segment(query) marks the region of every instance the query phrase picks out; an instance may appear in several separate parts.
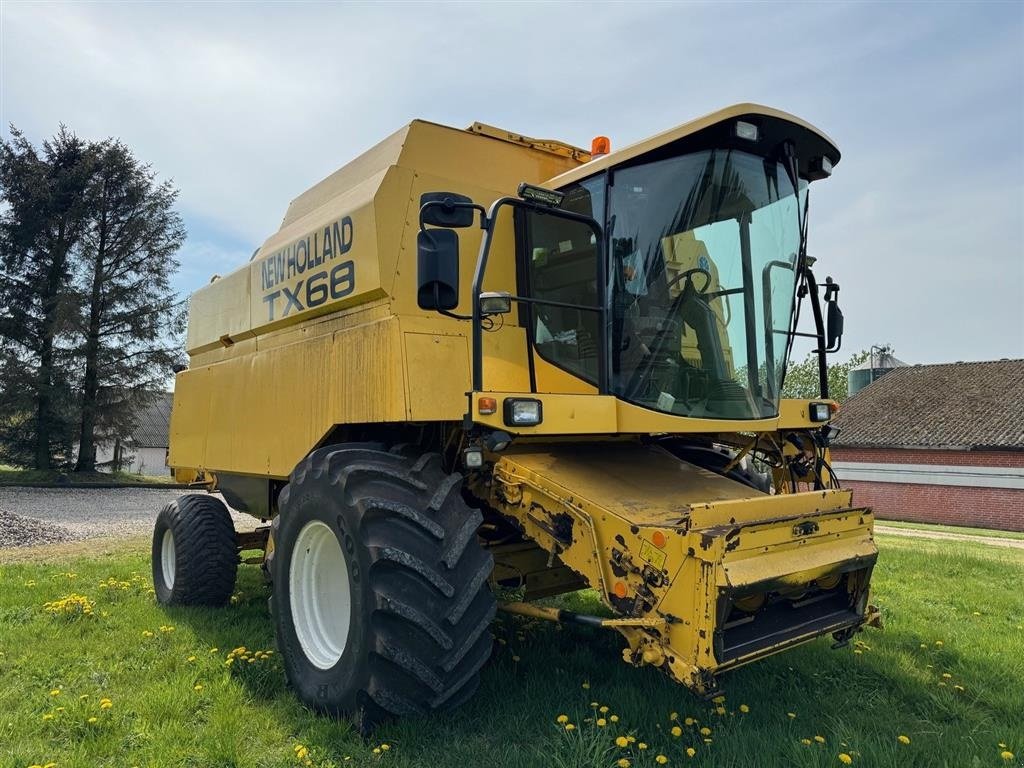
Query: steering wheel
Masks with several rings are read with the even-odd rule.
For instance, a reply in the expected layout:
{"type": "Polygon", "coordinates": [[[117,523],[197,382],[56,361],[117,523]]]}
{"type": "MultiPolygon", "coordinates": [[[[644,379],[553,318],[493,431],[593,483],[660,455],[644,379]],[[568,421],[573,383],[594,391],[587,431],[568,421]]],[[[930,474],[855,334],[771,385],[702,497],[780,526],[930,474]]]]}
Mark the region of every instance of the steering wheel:
{"type": "MultiPolygon", "coordinates": [[[[698,290],[691,278],[689,283],[694,286],[694,289],[697,293],[702,295],[706,293],[712,281],[712,277],[709,271],[700,267],[696,267],[684,271],[672,278],[665,288],[670,289],[682,280],[690,278],[693,274],[699,274],[703,276],[705,281],[703,286],[698,290]]],[[[685,284],[683,288],[685,291],[685,284]]]]}

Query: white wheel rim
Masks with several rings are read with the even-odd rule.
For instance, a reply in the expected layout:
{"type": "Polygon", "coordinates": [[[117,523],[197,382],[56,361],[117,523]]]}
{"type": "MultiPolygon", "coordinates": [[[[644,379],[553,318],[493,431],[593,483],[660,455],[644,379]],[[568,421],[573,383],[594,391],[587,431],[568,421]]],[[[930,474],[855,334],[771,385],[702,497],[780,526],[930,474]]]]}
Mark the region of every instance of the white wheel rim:
{"type": "Polygon", "coordinates": [[[298,641],[308,660],[319,669],[328,670],[337,663],[346,647],[351,619],[351,590],[346,559],[335,532],[326,524],[315,519],[304,526],[296,539],[289,571],[289,590],[292,619],[298,641]]]}
{"type": "Polygon", "coordinates": [[[166,529],[162,538],[161,553],[161,562],[162,574],[166,587],[173,590],[176,566],[176,550],[172,530],[166,529]]]}

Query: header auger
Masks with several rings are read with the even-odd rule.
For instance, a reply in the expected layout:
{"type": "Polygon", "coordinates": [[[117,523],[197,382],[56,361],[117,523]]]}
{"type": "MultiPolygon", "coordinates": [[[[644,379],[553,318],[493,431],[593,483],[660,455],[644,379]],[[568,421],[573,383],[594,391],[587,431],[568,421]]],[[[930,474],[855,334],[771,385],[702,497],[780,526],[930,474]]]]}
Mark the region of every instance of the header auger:
{"type": "Polygon", "coordinates": [[[383,718],[450,708],[471,696],[491,649],[489,626],[497,610],[612,629],[625,636],[624,660],[654,666],[702,696],[715,693],[721,672],[828,634],[840,645],[878,615],[867,603],[876,551],[871,510],[855,506],[830,469],[828,449],[835,403],[828,398],[825,356],[842,342],[837,283],[817,284],[806,249],[808,185],[829,176],[840,155],[826,135],[794,116],[741,103],[615,152],[595,156],[560,142],[534,139],[477,124],[464,131],[416,120],[293,201],[280,227],[246,265],[193,295],[187,341],[191,367],[177,375],[169,457],[178,477],[220,493],[229,505],[271,523],[256,533],[232,536],[227,508],[216,497],[188,496],[161,512],[154,539],[154,577],[162,603],[226,602],[241,549],[263,548],[277,638],[289,680],[302,701],[325,711],[351,715],[366,729],[383,718]],[[822,396],[807,402],[780,398],[791,342],[798,335],[816,339],[822,396]],[[596,590],[613,619],[539,607],[532,600],[584,588],[596,590]],[[801,332],[797,323],[801,302],[809,303],[814,328],[801,332]],[[522,599],[496,606],[495,594],[509,589],[522,599]]]}

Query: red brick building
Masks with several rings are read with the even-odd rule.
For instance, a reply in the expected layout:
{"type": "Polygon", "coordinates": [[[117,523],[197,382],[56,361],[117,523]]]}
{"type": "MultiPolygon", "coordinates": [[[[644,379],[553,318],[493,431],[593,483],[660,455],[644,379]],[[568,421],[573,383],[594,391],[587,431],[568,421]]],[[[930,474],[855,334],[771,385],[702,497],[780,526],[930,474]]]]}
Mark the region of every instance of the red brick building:
{"type": "Polygon", "coordinates": [[[844,403],[834,423],[842,430],[832,447],[833,467],[843,486],[853,488],[855,502],[873,507],[877,518],[1024,531],[1024,359],[985,362],[911,366],[894,369],[844,403]]]}

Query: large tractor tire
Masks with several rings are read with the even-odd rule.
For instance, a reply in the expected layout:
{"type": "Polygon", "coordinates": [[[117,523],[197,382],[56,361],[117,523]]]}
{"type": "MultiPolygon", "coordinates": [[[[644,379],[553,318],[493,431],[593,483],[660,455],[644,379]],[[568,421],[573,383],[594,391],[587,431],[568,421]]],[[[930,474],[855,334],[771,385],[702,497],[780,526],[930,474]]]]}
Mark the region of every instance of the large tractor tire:
{"type": "Polygon", "coordinates": [[[152,575],[157,600],[163,604],[223,606],[228,603],[235,586],[239,560],[233,523],[226,505],[216,497],[203,494],[189,494],[167,504],[158,515],[154,529],[152,548],[152,575]]]}
{"type": "Polygon", "coordinates": [[[439,454],[412,456],[365,447],[340,445],[314,451],[293,472],[279,499],[280,514],[273,521],[273,611],[276,635],[288,680],[303,703],[323,712],[350,716],[364,735],[387,718],[449,709],[467,700],[478,687],[479,673],[491,652],[490,624],[495,614],[495,600],[487,584],[494,562],[475,535],[483,516],[466,505],[461,496],[462,476],[443,472],[439,454]]]}

